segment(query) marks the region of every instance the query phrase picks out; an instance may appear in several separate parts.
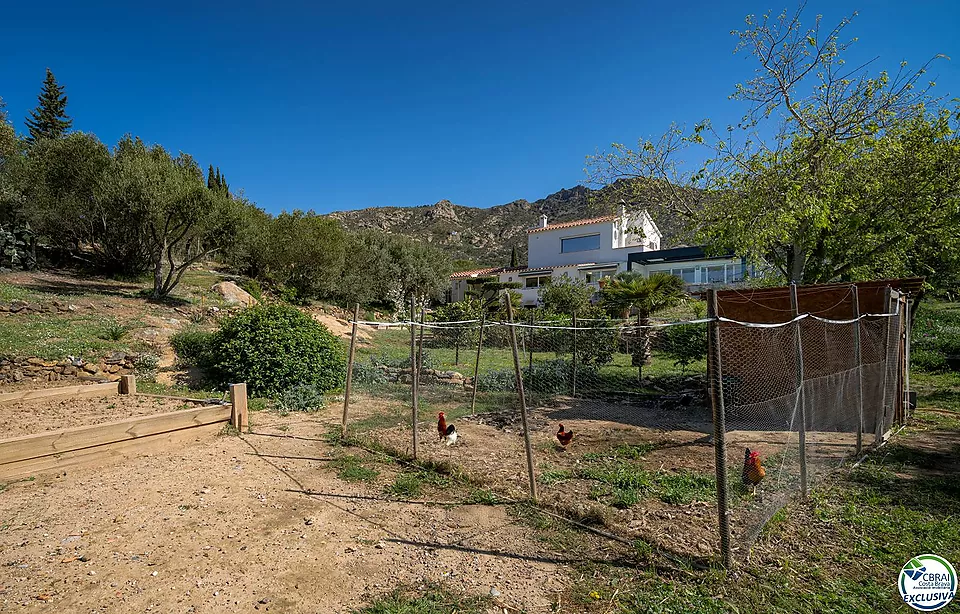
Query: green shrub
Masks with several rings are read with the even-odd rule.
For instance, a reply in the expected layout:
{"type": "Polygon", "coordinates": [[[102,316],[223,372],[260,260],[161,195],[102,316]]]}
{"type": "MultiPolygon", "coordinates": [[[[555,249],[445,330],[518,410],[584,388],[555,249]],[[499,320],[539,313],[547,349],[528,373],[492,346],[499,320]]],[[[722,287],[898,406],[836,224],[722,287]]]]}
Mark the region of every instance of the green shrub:
{"type": "Polygon", "coordinates": [[[118,322],[113,322],[105,327],[100,336],[101,339],[113,341],[119,341],[125,338],[129,332],[130,328],[118,322]]]}
{"type": "Polygon", "coordinates": [[[309,384],[324,392],[336,389],[343,385],[345,377],[345,351],[339,340],[324,326],[290,305],[256,305],[224,320],[211,341],[211,349],[214,355],[213,374],[223,384],[244,381],[257,396],[274,396],[296,385],[309,384]]]}
{"type": "Polygon", "coordinates": [[[688,366],[696,362],[706,359],[708,349],[706,324],[687,324],[668,327],[658,332],[657,337],[657,346],[666,356],[674,360],[674,365],[685,371],[688,366]]]}
{"type": "Polygon", "coordinates": [[[514,370],[501,369],[479,373],[477,380],[477,390],[486,392],[491,391],[511,391],[515,389],[515,385],[516,379],[514,370]]]}
{"type": "Polygon", "coordinates": [[[922,371],[937,372],[948,370],[947,356],[960,356],[960,311],[955,304],[922,304],[917,311],[912,332],[911,363],[922,371]]]}
{"type": "Polygon", "coordinates": [[[370,386],[387,383],[387,375],[371,362],[355,362],[352,373],[352,382],[354,386],[370,386]]]}
{"type": "Polygon", "coordinates": [[[284,414],[296,411],[308,412],[323,409],[326,405],[323,391],[318,386],[310,384],[301,384],[289,388],[279,395],[277,402],[279,410],[284,414]]]}
{"type": "Polygon", "coordinates": [[[184,364],[198,367],[204,370],[209,370],[213,364],[213,351],[212,347],[213,333],[199,330],[185,330],[173,335],[170,339],[171,345],[177,356],[178,360],[184,364]]]}
{"type": "Polygon", "coordinates": [[[155,381],[159,368],[159,357],[148,353],[139,355],[135,361],[133,366],[137,378],[146,381],[155,381]]]}
{"type": "Polygon", "coordinates": [[[238,284],[238,286],[249,294],[258,301],[262,301],[263,297],[262,287],[256,279],[245,279],[238,284]]]}

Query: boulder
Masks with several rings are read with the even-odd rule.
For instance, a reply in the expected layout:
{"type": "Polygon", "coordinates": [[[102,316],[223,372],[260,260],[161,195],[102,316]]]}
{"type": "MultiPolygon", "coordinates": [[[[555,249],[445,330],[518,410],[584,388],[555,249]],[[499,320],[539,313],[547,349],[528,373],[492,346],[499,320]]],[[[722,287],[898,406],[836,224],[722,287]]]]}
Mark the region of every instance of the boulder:
{"type": "Polygon", "coordinates": [[[212,292],[219,294],[228,305],[235,305],[252,306],[258,302],[255,298],[231,281],[224,281],[216,284],[211,287],[212,292]]]}

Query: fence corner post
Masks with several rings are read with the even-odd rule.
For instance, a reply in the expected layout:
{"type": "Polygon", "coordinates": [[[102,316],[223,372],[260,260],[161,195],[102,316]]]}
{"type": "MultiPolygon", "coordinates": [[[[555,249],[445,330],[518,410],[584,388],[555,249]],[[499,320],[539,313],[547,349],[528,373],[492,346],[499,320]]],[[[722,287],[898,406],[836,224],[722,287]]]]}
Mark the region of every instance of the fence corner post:
{"type": "Polygon", "coordinates": [[[802,497],[806,498],[808,494],[808,485],[806,431],[807,414],[806,407],[806,396],[804,392],[804,364],[801,323],[800,318],[797,286],[797,282],[790,282],[790,296],[792,313],[794,320],[793,325],[795,337],[794,341],[795,351],[795,365],[797,384],[797,401],[799,405],[800,418],[799,423],[799,451],[800,473],[800,488],[802,497]]]}
{"type": "Polygon", "coordinates": [[[419,411],[419,373],[417,355],[417,340],[416,338],[417,330],[415,298],[411,296],[410,305],[410,355],[412,407],[411,417],[412,427],[412,455],[414,460],[418,459],[419,437],[418,431],[419,411]]]}
{"type": "Polygon", "coordinates": [[[246,383],[230,384],[230,393],[232,409],[231,416],[231,423],[238,431],[242,433],[244,429],[249,427],[246,383]]]}
{"type": "Polygon", "coordinates": [[[119,394],[126,395],[136,395],[137,393],[136,380],[135,375],[122,375],[119,384],[119,394]]]}
{"type": "Polygon", "coordinates": [[[708,380],[713,418],[716,480],[717,486],[718,521],[720,536],[720,546],[723,566],[729,570],[732,566],[731,535],[728,506],[726,461],[725,422],[725,411],[723,394],[720,337],[720,329],[718,317],[718,303],[715,289],[711,288],[706,291],[709,322],[708,349],[708,380]]]}

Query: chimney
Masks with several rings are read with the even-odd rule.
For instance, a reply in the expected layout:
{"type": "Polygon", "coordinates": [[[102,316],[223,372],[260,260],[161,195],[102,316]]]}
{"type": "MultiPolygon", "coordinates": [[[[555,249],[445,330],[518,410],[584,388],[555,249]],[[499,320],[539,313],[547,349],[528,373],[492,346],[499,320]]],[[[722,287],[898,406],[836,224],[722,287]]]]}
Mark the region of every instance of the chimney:
{"type": "Polygon", "coordinates": [[[540,217],[540,221],[539,228],[546,228],[548,224],[548,220],[547,215],[543,214],[540,217]]]}

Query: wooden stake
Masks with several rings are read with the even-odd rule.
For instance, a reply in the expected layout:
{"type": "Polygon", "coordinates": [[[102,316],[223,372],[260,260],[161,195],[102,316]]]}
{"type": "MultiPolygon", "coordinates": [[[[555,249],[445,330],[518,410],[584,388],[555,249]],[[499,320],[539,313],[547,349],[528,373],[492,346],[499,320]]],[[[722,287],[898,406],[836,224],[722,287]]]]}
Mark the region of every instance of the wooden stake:
{"type": "Polygon", "coordinates": [[[863,400],[863,382],[862,361],[861,330],[858,289],[856,285],[851,285],[852,299],[852,307],[853,317],[857,320],[853,325],[853,337],[857,376],[857,405],[858,419],[856,443],[856,455],[860,456],[862,452],[862,443],[864,427],[863,400]]]}
{"type": "Polygon", "coordinates": [[[535,321],[535,315],[533,310],[531,310],[529,321],[530,327],[528,330],[529,359],[528,366],[529,371],[532,372],[534,356],[534,344],[533,340],[535,321]]]}
{"type": "Polygon", "coordinates": [[[726,462],[725,421],[725,410],[723,393],[720,336],[720,324],[718,320],[718,306],[715,288],[707,289],[709,324],[708,349],[708,376],[713,416],[715,459],[715,468],[717,489],[718,517],[721,553],[724,567],[729,569],[732,565],[731,532],[729,522],[726,462]]]}
{"type": "MultiPolygon", "coordinates": [[[[806,449],[806,426],[807,416],[803,384],[804,380],[804,370],[801,327],[801,322],[797,321],[793,323],[795,339],[795,360],[796,378],[798,389],[798,400],[800,412],[799,435],[800,470],[800,487],[802,496],[806,497],[808,493],[808,483],[806,449]]],[[[790,286],[791,309],[795,319],[799,314],[797,286],[794,281],[790,286]]]]}
{"type": "MultiPolygon", "coordinates": [[[[890,331],[892,324],[893,316],[887,316],[884,350],[884,374],[882,386],[882,401],[878,428],[876,428],[875,439],[874,443],[878,444],[882,441],[886,431],[887,401],[887,380],[890,373],[890,348],[891,338],[890,331]]],[[[891,305],[892,299],[892,287],[886,286],[884,296],[883,313],[892,313],[891,305]]]]}
{"type": "Polygon", "coordinates": [[[137,395],[137,389],[135,375],[123,375],[120,380],[119,389],[119,393],[125,395],[137,395]]]}
{"type": "Polygon", "coordinates": [[[418,385],[419,373],[417,367],[416,338],[416,324],[415,299],[411,298],[410,305],[410,325],[411,329],[410,344],[411,380],[412,408],[412,444],[413,448],[412,453],[413,459],[417,460],[419,439],[418,430],[419,396],[418,385]]]}
{"type": "Polygon", "coordinates": [[[485,308],[481,313],[481,317],[478,342],[476,355],[475,366],[473,381],[473,388],[471,398],[471,415],[475,415],[475,409],[478,387],[479,368],[483,342],[486,314],[485,308]]]}
{"type": "Polygon", "coordinates": [[[519,400],[521,417],[524,434],[524,440],[527,463],[530,492],[532,501],[537,501],[537,486],[535,478],[534,465],[527,416],[526,402],[521,371],[519,354],[513,315],[512,302],[508,291],[505,295],[510,332],[511,347],[514,361],[516,384],[519,400]]]}
{"type": "Polygon", "coordinates": [[[249,427],[246,383],[230,384],[230,393],[232,408],[231,421],[234,427],[241,433],[249,427]]]}
{"type": "Polygon", "coordinates": [[[358,333],[359,303],[356,303],[353,318],[351,340],[349,350],[346,376],[341,435],[344,440],[347,435],[347,423],[352,384],[352,374],[355,357],[355,351],[358,333]]]}

